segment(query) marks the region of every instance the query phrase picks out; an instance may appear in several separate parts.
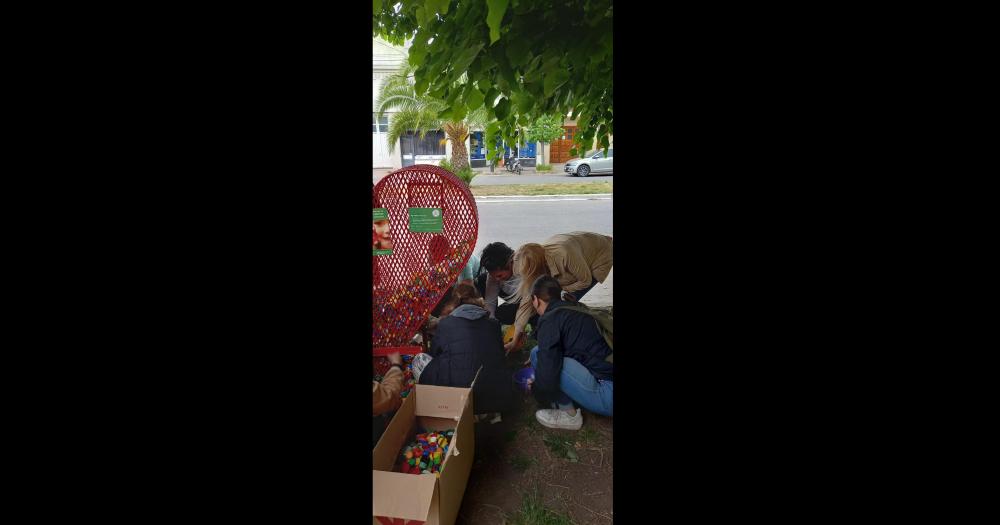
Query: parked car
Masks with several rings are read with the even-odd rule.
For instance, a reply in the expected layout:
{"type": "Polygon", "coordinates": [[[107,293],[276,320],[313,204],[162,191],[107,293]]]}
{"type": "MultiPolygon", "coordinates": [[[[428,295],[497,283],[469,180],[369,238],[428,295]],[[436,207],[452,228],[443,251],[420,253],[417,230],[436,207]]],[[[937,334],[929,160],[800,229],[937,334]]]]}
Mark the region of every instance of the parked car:
{"type": "Polygon", "coordinates": [[[607,157],[605,158],[603,149],[590,151],[585,157],[571,160],[566,163],[564,170],[566,173],[583,177],[587,177],[591,174],[609,174],[613,172],[613,149],[608,149],[607,157]]]}

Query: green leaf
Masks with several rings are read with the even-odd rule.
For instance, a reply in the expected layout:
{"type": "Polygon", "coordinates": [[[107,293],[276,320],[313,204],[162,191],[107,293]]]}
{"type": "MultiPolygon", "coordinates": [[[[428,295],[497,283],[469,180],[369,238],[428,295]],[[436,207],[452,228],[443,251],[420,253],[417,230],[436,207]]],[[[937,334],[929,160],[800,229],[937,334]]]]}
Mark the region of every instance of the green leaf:
{"type": "Polygon", "coordinates": [[[508,99],[505,98],[500,100],[494,108],[496,116],[498,120],[505,120],[509,114],[510,110],[510,103],[508,99]]]}
{"type": "Polygon", "coordinates": [[[485,44],[480,43],[476,45],[468,48],[455,58],[453,65],[453,71],[461,73],[467,71],[468,67],[476,57],[485,44]]]}
{"type": "Polygon", "coordinates": [[[411,65],[418,66],[422,65],[426,56],[428,51],[426,46],[417,46],[415,45],[410,48],[408,56],[408,60],[411,65]]]}
{"type": "Polygon", "coordinates": [[[500,38],[500,26],[503,18],[508,6],[508,0],[487,0],[488,9],[487,24],[490,30],[491,45],[500,38]]]}
{"type": "Polygon", "coordinates": [[[490,89],[485,98],[485,103],[488,107],[492,108],[497,101],[497,97],[501,94],[495,87],[490,89]]]}
{"type": "Polygon", "coordinates": [[[529,59],[529,45],[526,39],[512,39],[507,45],[505,52],[511,66],[516,67],[527,63],[529,59]]]}
{"type": "Polygon", "coordinates": [[[415,12],[415,14],[418,25],[422,27],[427,25],[426,10],[422,7],[418,7],[415,12]]]}
{"type": "Polygon", "coordinates": [[[484,105],[485,97],[478,89],[472,89],[468,94],[466,100],[466,106],[469,111],[474,111],[484,105]]]}
{"type": "Polygon", "coordinates": [[[568,458],[570,461],[575,463],[579,461],[578,455],[575,450],[571,448],[567,448],[566,450],[566,454],[568,458]]]}
{"type": "Polygon", "coordinates": [[[452,106],[452,111],[449,120],[453,122],[460,122],[464,120],[467,114],[467,110],[465,106],[461,104],[456,104],[452,106]]]}
{"type": "Polygon", "coordinates": [[[426,93],[429,86],[429,78],[425,76],[423,77],[415,75],[414,93],[418,96],[422,96],[426,93]]]}
{"type": "Polygon", "coordinates": [[[443,15],[447,14],[450,4],[450,0],[426,0],[424,5],[427,9],[429,13],[437,13],[443,15]]]}
{"type": "Polygon", "coordinates": [[[378,14],[382,9],[382,0],[373,0],[373,16],[378,14]]]}
{"type": "Polygon", "coordinates": [[[531,95],[524,91],[519,91],[513,95],[512,101],[516,104],[519,113],[523,115],[527,115],[534,105],[534,100],[531,95]]]}
{"type": "Polygon", "coordinates": [[[563,85],[569,78],[569,72],[564,69],[556,69],[546,75],[543,81],[543,91],[545,96],[548,97],[554,93],[556,89],[563,85]]]}

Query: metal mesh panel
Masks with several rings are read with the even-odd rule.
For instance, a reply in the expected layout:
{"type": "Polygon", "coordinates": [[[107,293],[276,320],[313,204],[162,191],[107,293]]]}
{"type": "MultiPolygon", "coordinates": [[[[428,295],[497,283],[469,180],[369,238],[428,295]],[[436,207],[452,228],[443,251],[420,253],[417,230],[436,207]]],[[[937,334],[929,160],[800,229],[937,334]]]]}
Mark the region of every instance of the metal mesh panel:
{"type": "Polygon", "coordinates": [[[373,350],[407,345],[431,311],[450,289],[467,263],[476,244],[478,231],[478,213],[474,198],[464,183],[450,172],[432,165],[416,165],[395,171],[381,179],[374,189],[373,207],[387,209],[393,244],[392,255],[373,255],[373,317],[372,336],[373,350]],[[442,208],[443,229],[441,233],[410,232],[408,208],[442,208]]]}

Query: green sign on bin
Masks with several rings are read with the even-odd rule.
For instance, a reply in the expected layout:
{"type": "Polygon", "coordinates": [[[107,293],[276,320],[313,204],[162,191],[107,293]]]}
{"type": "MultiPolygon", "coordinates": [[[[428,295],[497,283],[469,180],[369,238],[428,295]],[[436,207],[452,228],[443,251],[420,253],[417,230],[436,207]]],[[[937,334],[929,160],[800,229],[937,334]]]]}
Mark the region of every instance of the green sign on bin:
{"type": "Polygon", "coordinates": [[[443,231],[443,214],[441,208],[409,208],[409,230],[413,232],[418,232],[439,233],[443,231]]]}

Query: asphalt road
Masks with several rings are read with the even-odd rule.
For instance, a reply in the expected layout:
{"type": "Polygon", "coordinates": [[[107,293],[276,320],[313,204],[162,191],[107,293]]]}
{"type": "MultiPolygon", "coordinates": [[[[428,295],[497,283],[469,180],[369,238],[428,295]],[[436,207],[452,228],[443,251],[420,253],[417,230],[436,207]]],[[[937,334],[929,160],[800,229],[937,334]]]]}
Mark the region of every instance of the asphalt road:
{"type": "MultiPolygon", "coordinates": [[[[480,222],[478,239],[475,252],[477,257],[488,243],[498,241],[503,242],[515,250],[522,244],[530,242],[541,242],[552,235],[574,231],[588,231],[613,236],[613,199],[607,200],[557,201],[539,202],[477,202],[480,222]]],[[[582,301],[592,306],[607,306],[612,304],[613,271],[608,281],[597,286],[582,301]]]]}

